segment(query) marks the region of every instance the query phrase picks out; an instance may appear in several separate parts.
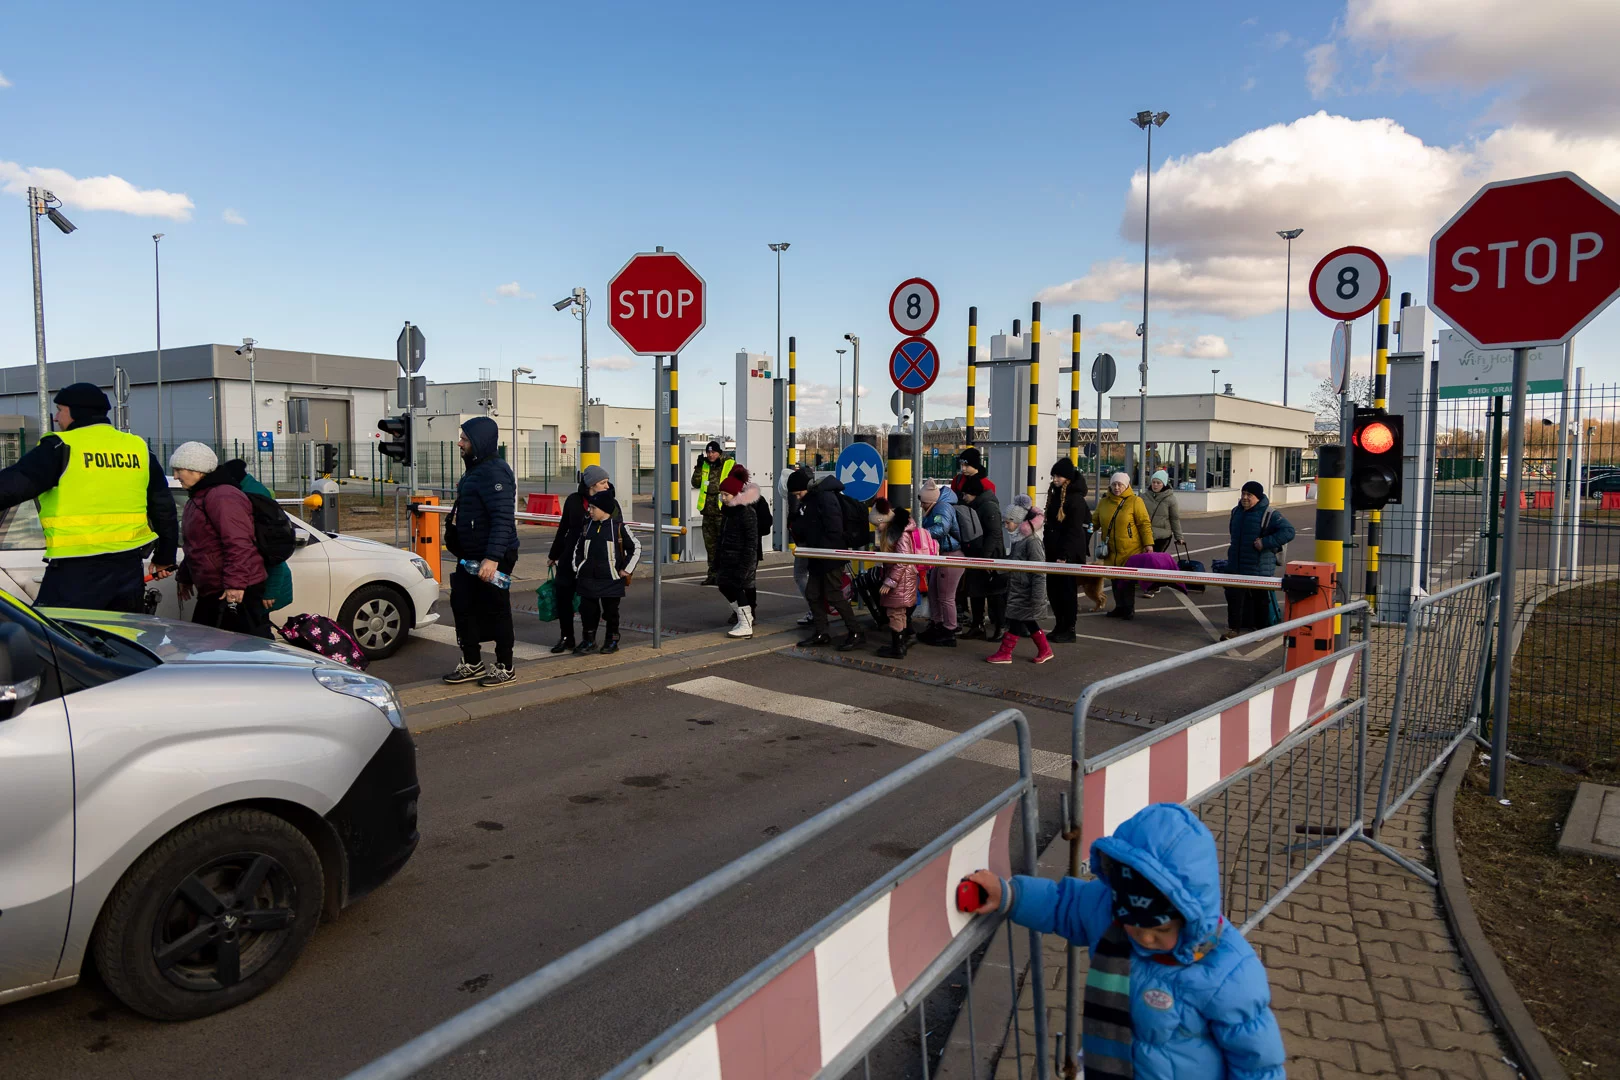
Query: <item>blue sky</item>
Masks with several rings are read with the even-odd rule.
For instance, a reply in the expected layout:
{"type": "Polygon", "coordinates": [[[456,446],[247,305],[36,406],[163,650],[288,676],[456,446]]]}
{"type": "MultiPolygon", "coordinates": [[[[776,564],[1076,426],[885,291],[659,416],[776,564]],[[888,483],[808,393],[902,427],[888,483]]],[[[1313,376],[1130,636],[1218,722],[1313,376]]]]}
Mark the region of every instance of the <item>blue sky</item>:
{"type": "MultiPolygon", "coordinates": [[[[1281,397],[1282,227],[1306,227],[1295,249],[1292,400],[1299,402],[1325,360],[1331,325],[1300,297],[1308,268],[1329,247],[1358,242],[1387,252],[1396,290],[1423,294],[1427,235],[1485,179],[1569,167],[1620,196],[1616,6],[1579,0],[1524,15],[1508,0],[1212,4],[1168,1],[1133,5],[923,3],[482,5],[454,12],[440,5],[52,5],[46,30],[15,6],[0,16],[0,207],[15,206],[0,271],[0,364],[29,363],[34,342],[22,191],[32,176],[59,190],[79,233],[44,232],[49,349],[54,359],[151,347],[152,232],[163,232],[165,342],[175,345],[256,337],[264,346],[386,356],[404,318],[425,328],[431,379],[446,381],[528,364],[551,382],[577,379],[577,322],[549,306],[578,283],[597,295],[628,255],[661,244],[686,256],[709,283],[708,327],[683,357],[683,427],[714,426],[735,350],[775,351],[775,265],[767,241],[790,241],[783,263],[783,335],[798,335],[804,422],[828,421],[842,334],[861,334],[869,417],[886,402],[887,296],[900,279],[922,274],[939,285],[944,311],[932,335],[951,365],[929,414],[960,413],[967,306],[977,304],[986,337],[1045,297],[1049,351],[1066,352],[1069,313],[1080,310],[1089,328],[1085,352],[1133,356],[1139,317],[1142,135],[1126,118],[1145,107],[1173,114],[1155,138],[1152,389],[1207,387],[1213,366],[1246,397],[1281,397]]],[[[616,404],[651,404],[651,360],[631,360],[604,324],[605,304],[592,314],[593,392],[616,404]]],[[[1580,355],[1592,378],[1615,380],[1620,317],[1611,312],[1589,328],[1580,355]]]]}

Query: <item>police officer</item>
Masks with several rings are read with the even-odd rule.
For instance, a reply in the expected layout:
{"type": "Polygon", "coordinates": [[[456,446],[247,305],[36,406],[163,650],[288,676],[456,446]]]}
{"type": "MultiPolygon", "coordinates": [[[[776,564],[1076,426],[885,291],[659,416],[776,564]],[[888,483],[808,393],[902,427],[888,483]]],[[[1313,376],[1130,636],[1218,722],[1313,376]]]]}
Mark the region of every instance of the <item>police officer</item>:
{"type": "Polygon", "coordinates": [[[142,439],[110,426],[110,402],[101,389],[90,383],[74,383],[55,395],[57,433],[47,435],[14,465],[0,471],[0,511],[30,499],[37,499],[48,565],[36,600],[42,606],[77,607],[135,613],[143,611],[144,559],[149,550],[153,555],[153,577],[165,577],[175,569],[178,541],[177,509],[163,470],[142,439]]]}

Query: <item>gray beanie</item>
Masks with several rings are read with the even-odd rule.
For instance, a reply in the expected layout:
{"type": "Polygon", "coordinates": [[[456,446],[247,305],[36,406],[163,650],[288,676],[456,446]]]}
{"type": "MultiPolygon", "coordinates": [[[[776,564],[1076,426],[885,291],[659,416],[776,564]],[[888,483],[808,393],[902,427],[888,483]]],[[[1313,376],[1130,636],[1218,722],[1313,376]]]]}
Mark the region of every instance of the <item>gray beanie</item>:
{"type": "Polygon", "coordinates": [[[170,470],[183,469],[205,474],[213,472],[219,466],[219,460],[214,450],[202,442],[189,441],[180,445],[172,454],[169,463],[170,470]]]}
{"type": "Polygon", "coordinates": [[[1015,503],[1004,509],[1003,516],[1004,521],[1017,525],[1022,525],[1028,518],[1030,514],[1029,510],[1023,506],[1015,503]]]}
{"type": "Polygon", "coordinates": [[[610,479],[610,474],[601,465],[589,465],[582,471],[581,482],[587,489],[602,481],[610,479]]]}

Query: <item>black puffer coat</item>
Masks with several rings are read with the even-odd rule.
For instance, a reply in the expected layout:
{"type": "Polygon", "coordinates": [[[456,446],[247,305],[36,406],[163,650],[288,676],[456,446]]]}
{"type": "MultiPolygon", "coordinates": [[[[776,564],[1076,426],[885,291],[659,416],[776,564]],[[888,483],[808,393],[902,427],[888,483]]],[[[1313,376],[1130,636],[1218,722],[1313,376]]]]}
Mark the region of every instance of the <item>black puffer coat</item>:
{"type": "MultiPolygon", "coordinates": [[[[789,532],[796,546],[816,548],[843,548],[843,515],[838,496],[843,490],[843,486],[834,473],[811,486],[802,498],[795,497],[796,504],[789,516],[789,532]]],[[[841,560],[814,560],[822,565],[817,569],[821,572],[830,571],[844,564],[841,560]]]]}
{"type": "Polygon", "coordinates": [[[1231,510],[1229,525],[1230,544],[1227,554],[1227,572],[1237,574],[1275,576],[1278,553],[1297,535],[1294,526],[1280,513],[1271,508],[1267,497],[1262,496],[1252,509],[1245,510],[1240,503],[1231,510]],[[1257,538],[1263,547],[1257,551],[1253,545],[1257,538]]]}
{"type": "Polygon", "coordinates": [[[496,421],[487,417],[473,417],[461,426],[471,446],[466,471],[458,482],[455,511],[448,521],[454,524],[456,541],[453,551],[459,558],[477,561],[488,558],[500,562],[518,550],[519,542],[515,527],[516,483],[510,466],[497,456],[499,431],[496,421]]]}
{"type": "MultiPolygon", "coordinates": [[[[982,537],[968,544],[966,554],[970,556],[999,559],[1005,556],[1005,536],[1001,505],[995,493],[987,488],[967,505],[978,516],[983,532],[982,537]]],[[[970,597],[979,598],[1007,593],[1008,585],[1007,574],[1001,572],[969,568],[964,575],[965,587],[970,597]]]]}
{"type": "Polygon", "coordinates": [[[755,588],[760,542],[759,520],[757,510],[760,499],[759,488],[749,484],[722,512],[721,534],[714,562],[716,580],[723,588],[744,590],[755,588]]]}
{"type": "Polygon", "coordinates": [[[1054,484],[1049,487],[1044,514],[1043,546],[1047,559],[1075,564],[1084,562],[1090,552],[1091,512],[1086,500],[1088,490],[1084,475],[1078,475],[1062,488],[1054,484]]]}

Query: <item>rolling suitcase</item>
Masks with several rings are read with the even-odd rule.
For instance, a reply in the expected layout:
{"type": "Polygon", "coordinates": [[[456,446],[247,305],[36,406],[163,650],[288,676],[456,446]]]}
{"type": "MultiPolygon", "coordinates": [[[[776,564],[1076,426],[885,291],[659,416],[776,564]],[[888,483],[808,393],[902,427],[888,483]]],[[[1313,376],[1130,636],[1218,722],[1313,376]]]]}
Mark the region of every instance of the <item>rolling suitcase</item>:
{"type": "MultiPolygon", "coordinates": [[[[1191,559],[1187,546],[1183,543],[1175,544],[1178,569],[1185,572],[1194,572],[1201,573],[1206,572],[1205,563],[1191,559]]],[[[1207,588],[1201,584],[1193,584],[1189,583],[1186,587],[1187,591],[1202,593],[1207,588]]]]}

